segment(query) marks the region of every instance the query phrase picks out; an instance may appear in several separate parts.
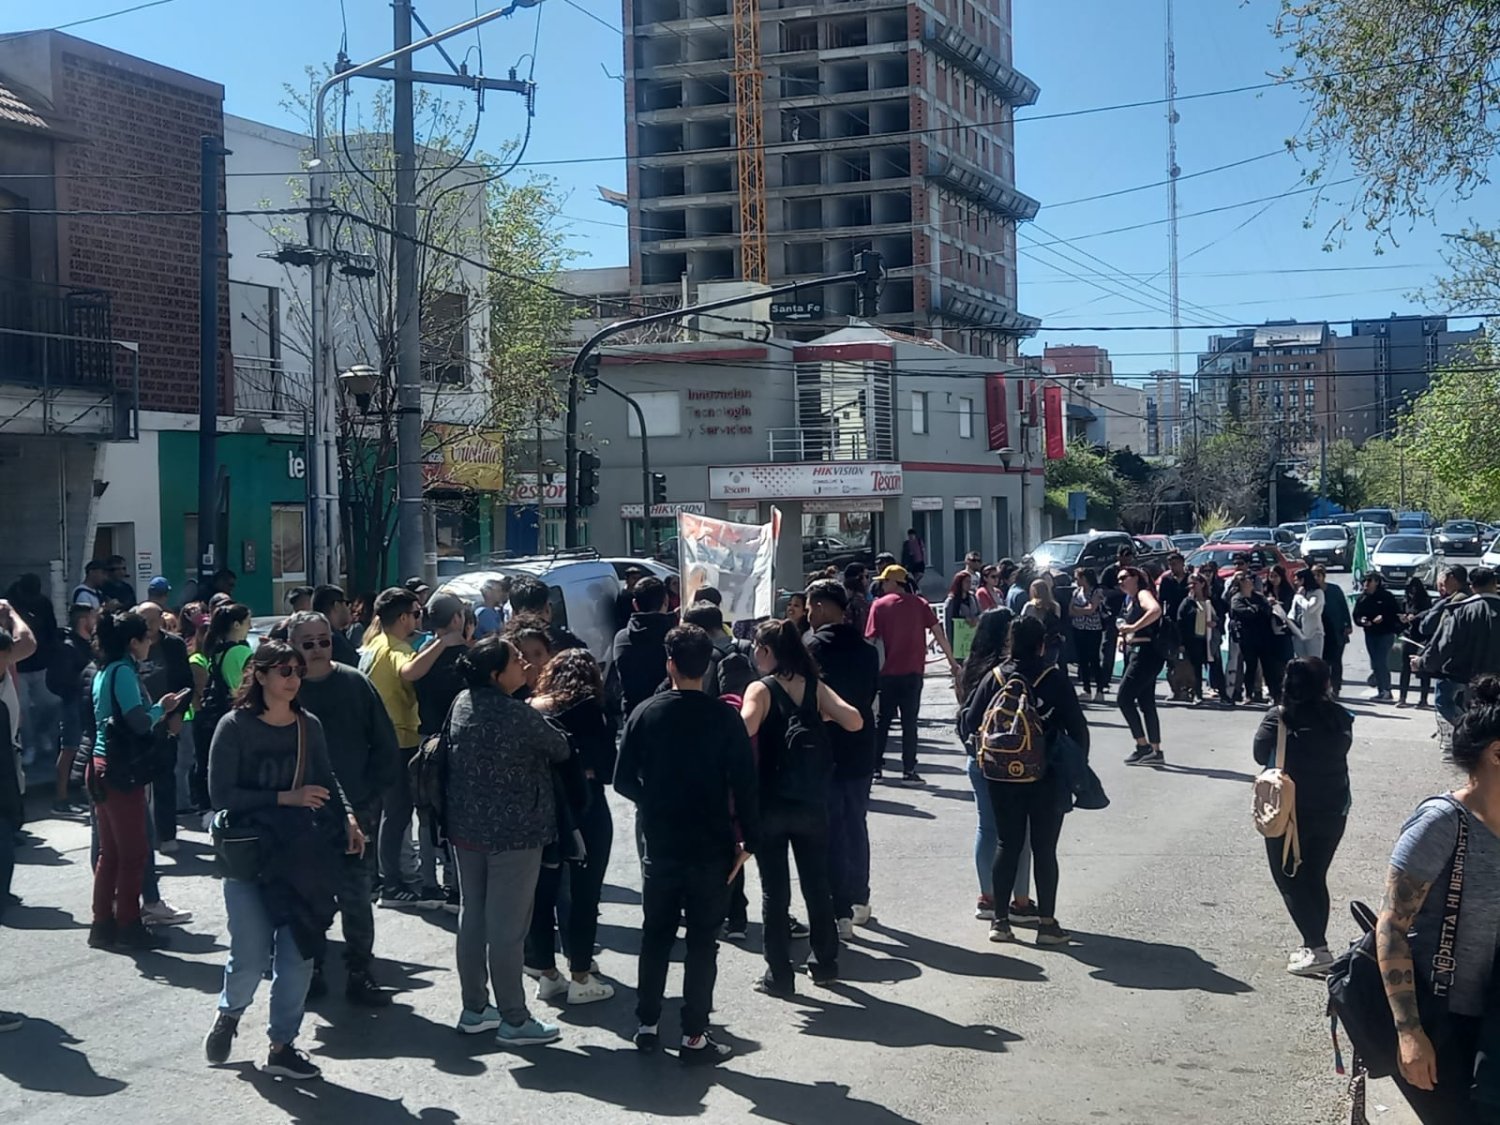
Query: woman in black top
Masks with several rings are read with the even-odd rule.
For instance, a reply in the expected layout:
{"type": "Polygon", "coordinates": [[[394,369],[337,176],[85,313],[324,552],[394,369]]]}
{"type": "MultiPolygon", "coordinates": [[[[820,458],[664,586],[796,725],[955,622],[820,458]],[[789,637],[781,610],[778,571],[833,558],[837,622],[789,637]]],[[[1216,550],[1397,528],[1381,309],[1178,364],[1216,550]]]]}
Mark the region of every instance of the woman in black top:
{"type": "MultiPolygon", "coordinates": [[[[1071,937],[1056,921],[1055,912],[1059,875],[1057,849],[1063,818],[1073,802],[1062,769],[1049,766],[1039,780],[1028,783],[988,780],[987,785],[999,841],[991,877],[994,888],[1009,888],[1014,884],[1029,834],[1033,869],[1037,886],[1037,944],[1042,945],[1065,945],[1071,937]]],[[[1090,732],[1074,689],[1066,674],[1046,660],[1046,628],[1037,618],[1023,617],[1011,623],[1009,657],[1000,667],[1000,676],[985,676],[965,703],[959,729],[976,733],[982,728],[984,716],[1004,680],[1017,675],[1031,683],[1041,721],[1047,733],[1065,732],[1088,754],[1090,732]]],[[[990,941],[1001,942],[1012,940],[1010,921],[997,915],[991,924],[990,941]]]]}
{"type": "Polygon", "coordinates": [[[543,884],[551,873],[545,868],[538,882],[538,901],[526,949],[526,967],[540,973],[538,999],[566,996],[568,1004],[585,1004],[612,998],[614,987],[598,978],[593,953],[598,927],[598,904],[611,853],[613,823],[605,791],[613,779],[616,750],[613,733],[602,704],[603,684],[597,663],[587,649],[567,649],[552,658],[541,673],[531,705],[565,733],[588,796],[576,823],[585,847],[586,861],[566,866],[571,903],[559,922],[565,932],[571,980],[565,978],[555,969],[553,947],[553,898],[543,903],[543,884]]]}
{"type": "Polygon", "coordinates": [[[1117,631],[1125,651],[1125,664],[1117,694],[1117,702],[1135,740],[1135,749],[1126,760],[1127,765],[1162,765],[1161,734],[1155,698],[1156,681],[1166,661],[1157,637],[1163,611],[1152,590],[1150,581],[1139,568],[1126,566],[1118,570],[1119,587],[1126,597],[1124,618],[1117,631]]]}
{"type": "MultiPolygon", "coordinates": [[[[1409,656],[1420,651],[1420,646],[1426,642],[1421,633],[1421,618],[1432,606],[1432,599],[1420,577],[1413,575],[1405,587],[1400,618],[1404,627],[1396,643],[1400,656],[1400,671],[1398,708],[1408,707],[1407,699],[1412,676],[1409,656]],[[1400,638],[1413,640],[1418,644],[1411,646],[1406,646],[1400,638]]],[[[1419,709],[1427,708],[1431,679],[1427,674],[1419,674],[1420,699],[1417,705],[1419,709]]]]}
{"type": "Polygon", "coordinates": [[[305,669],[303,657],[287,643],[267,640],[252,655],[233,710],[218,723],[209,754],[209,788],[214,807],[230,817],[230,834],[250,832],[260,839],[260,878],[255,881],[227,876],[222,880],[230,944],[218,1014],[205,1042],[206,1059],[216,1065],[226,1062],[242,1014],[252,1001],[265,971],[273,971],[268,1030],[270,1049],[263,1071],[291,1079],[316,1079],[321,1071],[293,1044],[301,1025],[314,962],[334,913],[340,847],[349,854],[363,854],[366,841],[334,775],[320,721],[302,709],[297,699],[305,669]]]}
{"type": "Polygon", "coordinates": [[[1280,707],[1267,712],[1254,738],[1253,757],[1262,766],[1274,765],[1288,774],[1295,785],[1297,828],[1302,861],[1292,874],[1285,869],[1283,838],[1266,838],[1265,843],[1272,876],[1304,944],[1291,954],[1286,970],[1296,975],[1312,976],[1326,974],[1333,961],[1325,936],[1331,908],[1326,876],[1345,830],[1350,794],[1347,758],[1352,742],[1352,716],[1331,698],[1328,667],[1320,658],[1295,658],[1285,670],[1280,707]],[[1279,725],[1286,726],[1285,757],[1276,755],[1279,725]]]}
{"type": "Polygon", "coordinates": [[[795,991],[790,949],[790,884],[787,851],[794,851],[803,898],[807,908],[812,952],[808,970],[817,984],[836,981],[839,943],[833,909],[828,867],[827,777],[831,772],[831,756],[825,740],[826,769],[804,768],[786,761],[789,712],[801,711],[814,726],[826,719],[851,732],[863,729],[863,716],[821,681],[820,671],[792,621],[766,621],[755,629],[755,661],[764,678],[748,685],[741,711],[747,732],[756,743],[760,779],[761,845],[755,856],[762,880],[765,974],[757,988],[772,996],[787,997],[795,991]],[[809,691],[814,697],[804,710],[809,691]],[[794,778],[803,788],[793,789],[794,778]]]}

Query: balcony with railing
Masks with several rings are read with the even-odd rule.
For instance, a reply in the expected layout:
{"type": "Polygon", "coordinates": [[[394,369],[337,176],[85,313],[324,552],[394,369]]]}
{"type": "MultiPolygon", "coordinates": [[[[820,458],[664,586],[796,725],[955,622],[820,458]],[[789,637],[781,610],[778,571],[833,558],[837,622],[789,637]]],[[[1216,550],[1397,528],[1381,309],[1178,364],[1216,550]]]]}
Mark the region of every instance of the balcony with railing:
{"type": "Polygon", "coordinates": [[[305,371],[287,369],[280,358],[235,355],[233,360],[234,380],[234,406],[237,414],[267,418],[300,419],[311,407],[311,375],[305,371]]]}
{"type": "Polygon", "coordinates": [[[841,424],[799,426],[768,429],[768,460],[772,462],[794,462],[892,460],[894,453],[892,435],[887,431],[871,434],[865,426],[841,424]]]}
{"type": "Polygon", "coordinates": [[[25,279],[0,277],[0,383],[28,385],[51,391],[73,388],[109,391],[115,387],[110,302],[107,292],[54,285],[25,279]]]}

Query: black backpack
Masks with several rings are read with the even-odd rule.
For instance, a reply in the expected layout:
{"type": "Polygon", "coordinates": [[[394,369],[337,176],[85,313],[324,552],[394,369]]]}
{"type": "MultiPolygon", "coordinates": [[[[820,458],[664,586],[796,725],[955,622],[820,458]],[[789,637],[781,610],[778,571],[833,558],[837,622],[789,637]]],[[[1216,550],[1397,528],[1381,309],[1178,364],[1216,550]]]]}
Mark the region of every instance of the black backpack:
{"type": "Polygon", "coordinates": [[[774,758],[762,771],[764,795],[768,800],[792,804],[822,804],[826,802],[828,785],[832,772],[832,754],[829,736],[817,704],[817,681],[810,678],[805,681],[804,696],[801,705],[796,704],[774,676],[765,676],[760,681],[769,691],[774,705],[785,722],[783,744],[774,758]]]}
{"type": "Polygon", "coordinates": [[[206,745],[211,743],[212,736],[220,720],[232,709],[234,695],[239,685],[228,685],[223,670],[223,662],[228,653],[234,646],[229,646],[210,659],[207,680],[200,703],[194,713],[194,738],[197,745],[206,745]],[[205,738],[208,742],[197,742],[205,738]]]}

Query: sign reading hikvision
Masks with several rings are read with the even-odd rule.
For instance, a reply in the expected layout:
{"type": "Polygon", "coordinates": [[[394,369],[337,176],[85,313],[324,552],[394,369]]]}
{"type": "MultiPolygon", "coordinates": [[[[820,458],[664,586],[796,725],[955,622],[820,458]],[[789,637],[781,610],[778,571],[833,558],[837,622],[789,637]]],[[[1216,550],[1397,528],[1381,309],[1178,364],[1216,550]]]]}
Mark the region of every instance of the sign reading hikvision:
{"type": "Polygon", "coordinates": [[[902,468],[898,463],[850,463],[776,464],[709,467],[709,498],[713,500],[762,499],[810,499],[824,497],[883,497],[901,495],[903,488],[902,468]]]}

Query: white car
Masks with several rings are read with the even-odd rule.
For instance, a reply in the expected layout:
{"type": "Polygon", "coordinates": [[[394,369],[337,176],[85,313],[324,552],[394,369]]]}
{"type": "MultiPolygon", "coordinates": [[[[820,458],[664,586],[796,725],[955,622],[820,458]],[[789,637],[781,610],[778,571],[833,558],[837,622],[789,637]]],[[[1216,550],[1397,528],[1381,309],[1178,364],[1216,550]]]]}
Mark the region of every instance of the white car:
{"type": "Polygon", "coordinates": [[[1500,567],[1500,538],[1496,538],[1486,549],[1481,559],[1482,565],[1489,568],[1495,568],[1500,567]]]}
{"type": "Polygon", "coordinates": [[[602,664],[610,659],[615,632],[614,619],[616,598],[622,587],[613,566],[604,560],[541,556],[533,558],[509,559],[495,563],[492,570],[470,572],[443,580],[437,592],[457,595],[477,607],[482,601],[483,583],[490,578],[528,576],[547,584],[551,589],[552,624],[568,627],[602,664]]]}
{"type": "Polygon", "coordinates": [[[1396,587],[1403,586],[1413,576],[1418,577],[1426,587],[1435,588],[1437,583],[1439,560],[1432,539],[1424,534],[1398,532],[1383,537],[1375,546],[1370,555],[1370,566],[1385,578],[1387,584],[1396,587]]]}

